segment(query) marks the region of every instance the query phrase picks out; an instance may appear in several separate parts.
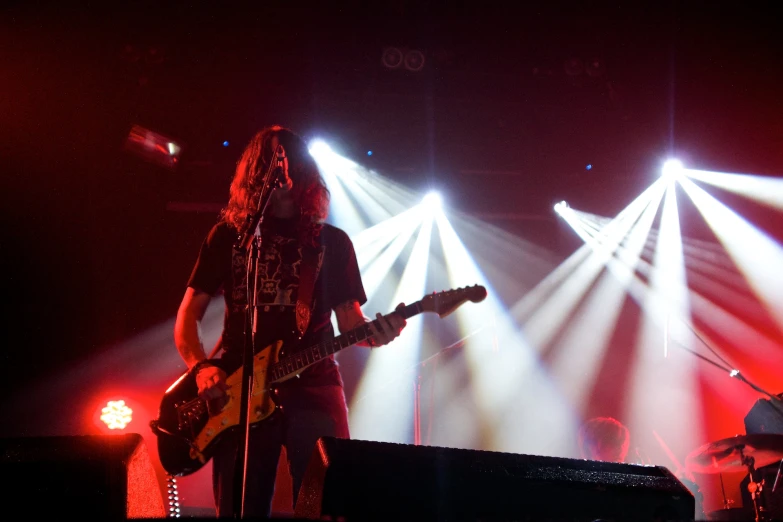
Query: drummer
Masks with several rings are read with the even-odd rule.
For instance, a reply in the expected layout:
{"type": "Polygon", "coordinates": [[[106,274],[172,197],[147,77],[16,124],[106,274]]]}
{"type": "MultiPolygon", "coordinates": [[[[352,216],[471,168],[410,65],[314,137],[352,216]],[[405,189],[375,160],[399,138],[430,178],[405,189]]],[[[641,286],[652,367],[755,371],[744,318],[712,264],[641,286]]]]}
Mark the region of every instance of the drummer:
{"type": "MultiPolygon", "coordinates": [[[[630,443],[630,431],[623,423],[612,417],[593,417],[584,422],[578,431],[578,442],[581,455],[584,459],[621,463],[625,463],[628,455],[630,443]]],[[[703,501],[703,495],[697,483],[689,477],[678,474],[677,479],[694,494],[695,504],[695,517],[698,521],[704,518],[703,501]]]]}
{"type": "Polygon", "coordinates": [[[630,443],[630,436],[628,428],[614,417],[593,417],[584,422],[578,432],[578,442],[581,455],[583,459],[622,463],[626,461],[630,443]]]}

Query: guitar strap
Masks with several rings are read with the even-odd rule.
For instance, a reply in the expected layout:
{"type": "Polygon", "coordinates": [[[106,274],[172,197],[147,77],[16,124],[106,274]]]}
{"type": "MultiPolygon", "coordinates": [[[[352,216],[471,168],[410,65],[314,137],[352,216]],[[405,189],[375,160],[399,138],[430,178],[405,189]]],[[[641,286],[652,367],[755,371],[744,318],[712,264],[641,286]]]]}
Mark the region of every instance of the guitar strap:
{"type": "Polygon", "coordinates": [[[320,255],[322,251],[322,247],[305,246],[303,248],[298,291],[298,298],[295,309],[296,311],[296,324],[300,337],[304,335],[309,325],[313,303],[313,295],[314,287],[320,268],[320,255]]]}

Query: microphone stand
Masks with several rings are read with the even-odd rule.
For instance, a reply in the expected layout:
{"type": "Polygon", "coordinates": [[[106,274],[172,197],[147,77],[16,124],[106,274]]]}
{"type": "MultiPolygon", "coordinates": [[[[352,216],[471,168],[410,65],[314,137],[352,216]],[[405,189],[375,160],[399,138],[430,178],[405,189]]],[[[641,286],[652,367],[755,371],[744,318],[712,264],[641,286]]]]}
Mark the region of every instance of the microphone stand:
{"type": "MultiPolygon", "coordinates": [[[[429,357],[401,371],[402,375],[386,382],[368,394],[358,398],[355,402],[359,402],[393,384],[409,378],[411,373],[415,375],[414,385],[414,445],[421,445],[421,388],[422,374],[421,370],[430,362],[437,362],[437,359],[447,351],[464,346],[467,340],[482,331],[485,327],[480,327],[454,343],[443,348],[429,357]]],[[[429,444],[429,432],[426,440],[429,444]]],[[[428,430],[430,432],[431,426],[431,421],[428,430]]]]}
{"type": "Polygon", "coordinates": [[[258,316],[257,311],[257,268],[261,250],[260,225],[274,190],[282,185],[278,164],[272,160],[265,176],[256,212],[248,215],[244,230],[237,239],[234,247],[248,251],[246,280],[247,296],[246,314],[244,328],[244,343],[242,360],[241,387],[239,406],[239,419],[238,428],[241,434],[237,452],[237,462],[233,484],[233,518],[245,518],[244,508],[246,495],[248,448],[250,423],[249,418],[249,405],[254,378],[254,371],[253,359],[258,316]]]}
{"type": "MultiPolygon", "coordinates": [[[[421,393],[422,369],[430,362],[437,362],[437,359],[447,351],[464,346],[467,340],[484,328],[480,328],[454,343],[443,348],[429,357],[421,361],[411,368],[416,370],[416,377],[414,383],[414,445],[421,445],[421,393]]],[[[431,423],[428,423],[428,429],[431,429],[431,423]]],[[[429,444],[429,434],[427,442],[429,444]]]]}
{"type": "Polygon", "coordinates": [[[692,353],[698,357],[728,373],[730,377],[735,378],[744,383],[754,390],[768,397],[771,405],[783,416],[783,400],[779,397],[763,389],[745,378],[737,369],[728,367],[730,365],[718,355],[715,351],[696,331],[692,326],[684,321],[682,321],[701,342],[727,366],[723,366],[701,355],[678,343],[684,349],[692,353]]]}

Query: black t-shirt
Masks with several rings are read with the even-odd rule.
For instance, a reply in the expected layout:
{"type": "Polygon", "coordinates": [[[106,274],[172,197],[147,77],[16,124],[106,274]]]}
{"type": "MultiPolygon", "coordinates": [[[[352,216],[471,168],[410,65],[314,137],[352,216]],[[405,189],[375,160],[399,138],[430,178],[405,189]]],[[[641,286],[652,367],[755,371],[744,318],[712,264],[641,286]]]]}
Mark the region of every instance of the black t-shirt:
{"type": "MultiPolygon", "coordinates": [[[[258,322],[255,346],[256,350],[282,339],[284,351],[289,354],[335,336],[330,316],[336,305],[355,300],[362,304],[367,302],[353,245],[347,233],[326,223],[320,230],[315,254],[317,275],[313,291],[312,313],[307,331],[300,342],[296,336],[295,314],[303,249],[296,238],[295,221],[268,217],[263,220],[261,250],[258,261],[257,282],[250,285],[256,287],[258,322]]],[[[224,351],[221,357],[222,365],[229,373],[241,365],[245,340],[246,306],[248,302],[246,251],[233,248],[238,236],[236,228],[222,221],[212,228],[202,244],[199,255],[188,282],[189,286],[213,295],[223,291],[226,307],[224,328],[222,338],[224,351]]],[[[309,367],[298,378],[286,381],[286,385],[314,385],[343,384],[333,355],[309,367]]]]}

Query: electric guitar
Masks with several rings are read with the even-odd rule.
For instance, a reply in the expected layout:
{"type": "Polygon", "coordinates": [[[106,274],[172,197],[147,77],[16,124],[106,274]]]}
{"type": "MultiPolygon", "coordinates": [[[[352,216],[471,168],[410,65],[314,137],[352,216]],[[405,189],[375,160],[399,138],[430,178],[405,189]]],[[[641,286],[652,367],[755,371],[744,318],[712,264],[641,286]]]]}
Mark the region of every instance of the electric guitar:
{"type": "MultiPolygon", "coordinates": [[[[170,476],[185,476],[196,472],[210,460],[222,435],[240,424],[240,398],[243,367],[227,376],[227,397],[220,411],[211,411],[206,401],[199,397],[194,372],[185,372],[165,392],[160,405],[158,418],[150,422],[150,427],[157,437],[157,449],[163,467],[170,476]]],[[[371,336],[372,332],[368,323],[357,328],[302,350],[297,350],[288,355],[282,355],[283,341],[279,340],[267,346],[254,355],[253,366],[254,380],[248,408],[248,424],[255,428],[278,409],[273,385],[294,377],[312,365],[371,336]]],[[[478,303],[485,299],[487,292],[483,286],[476,285],[427,295],[421,300],[394,311],[406,319],[424,312],[437,313],[441,318],[446,317],[467,301],[478,303]]]]}

